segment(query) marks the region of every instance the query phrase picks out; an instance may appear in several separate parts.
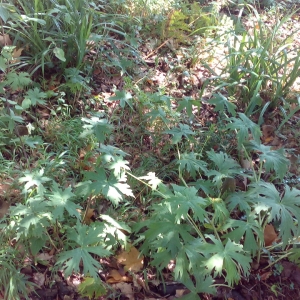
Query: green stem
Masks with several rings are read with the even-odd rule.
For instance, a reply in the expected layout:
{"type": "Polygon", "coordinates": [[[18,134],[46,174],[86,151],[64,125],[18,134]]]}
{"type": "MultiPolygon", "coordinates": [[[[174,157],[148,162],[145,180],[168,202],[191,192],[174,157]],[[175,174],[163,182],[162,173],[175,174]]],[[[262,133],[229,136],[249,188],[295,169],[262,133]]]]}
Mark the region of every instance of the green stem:
{"type": "Polygon", "coordinates": [[[198,227],[190,215],[188,213],[187,218],[188,216],[188,220],[198,234],[202,239],[204,242],[205,243],[207,243],[204,236],[201,231],[200,231],[198,227]]]}

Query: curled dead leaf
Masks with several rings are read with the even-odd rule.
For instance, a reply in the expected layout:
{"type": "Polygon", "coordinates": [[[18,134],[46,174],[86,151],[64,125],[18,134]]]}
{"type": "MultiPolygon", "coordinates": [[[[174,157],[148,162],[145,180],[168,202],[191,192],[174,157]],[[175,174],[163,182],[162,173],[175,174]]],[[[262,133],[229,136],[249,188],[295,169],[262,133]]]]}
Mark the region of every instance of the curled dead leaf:
{"type": "Polygon", "coordinates": [[[272,243],[276,241],[278,237],[277,233],[276,233],[273,225],[271,224],[267,224],[264,230],[264,238],[265,246],[269,246],[273,244],[272,243]]]}
{"type": "Polygon", "coordinates": [[[83,221],[83,223],[88,225],[92,223],[94,221],[93,219],[95,216],[95,210],[91,208],[89,208],[85,213],[83,221]]]}

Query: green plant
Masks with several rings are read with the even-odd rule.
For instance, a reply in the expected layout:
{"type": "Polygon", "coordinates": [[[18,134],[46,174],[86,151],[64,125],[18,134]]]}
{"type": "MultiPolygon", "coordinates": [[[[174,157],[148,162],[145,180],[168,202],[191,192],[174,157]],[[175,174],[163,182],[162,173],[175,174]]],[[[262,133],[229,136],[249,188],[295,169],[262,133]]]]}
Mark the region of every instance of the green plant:
{"type": "MultiPolygon", "coordinates": [[[[150,207],[151,212],[151,218],[136,225],[134,229],[144,240],[142,247],[143,253],[151,257],[151,264],[160,270],[164,269],[170,260],[176,258],[176,266],[174,272],[175,279],[184,283],[192,292],[186,299],[196,299],[198,292],[213,292],[213,278],[223,276],[227,282],[231,286],[239,281],[241,277],[249,275],[250,265],[253,258],[259,258],[264,245],[264,227],[271,222],[280,221],[278,229],[280,233],[281,242],[279,246],[284,249],[297,235],[298,228],[293,219],[300,220],[298,200],[300,191],[286,187],[283,197],[273,183],[266,183],[261,179],[263,174],[267,172],[274,172],[274,177],[282,180],[287,172],[289,162],[284,156],[283,150],[274,150],[261,144],[259,138],[261,134],[259,126],[250,121],[243,113],[237,117],[231,117],[227,129],[236,133],[238,144],[248,159],[254,151],[260,158],[260,164],[257,168],[253,166],[251,172],[247,174],[241,167],[238,162],[223,152],[217,153],[213,150],[206,152],[206,161],[200,160],[201,156],[195,152],[183,153],[178,152],[177,164],[179,168],[178,172],[182,185],[172,184],[168,186],[164,184],[155,177],[139,177],[145,184],[153,189],[153,195],[155,200],[150,207]],[[243,176],[251,182],[247,191],[235,191],[236,187],[234,182],[233,188],[226,186],[228,179],[243,176]],[[231,214],[239,212],[243,217],[239,219],[232,219],[231,214]],[[250,129],[255,140],[248,142],[248,133],[250,129]],[[190,177],[197,180],[186,183],[185,179],[190,177]],[[191,281],[191,274],[196,281],[191,281]],[[200,285],[203,281],[207,285],[200,285]]],[[[173,135],[172,140],[176,147],[183,137],[193,142],[194,132],[181,124],[180,128],[171,129],[164,132],[173,135]]]]}
{"type": "Polygon", "coordinates": [[[276,107],[287,95],[291,87],[300,74],[300,70],[299,49],[294,49],[290,47],[290,40],[293,33],[287,36],[282,40],[277,39],[282,27],[287,21],[289,16],[283,18],[277,21],[273,28],[269,28],[260,18],[256,10],[252,8],[256,18],[256,22],[251,31],[242,30],[241,19],[237,21],[236,29],[228,39],[227,43],[228,53],[226,57],[227,61],[227,65],[223,71],[229,73],[228,79],[219,86],[222,87],[226,86],[230,94],[236,98],[241,106],[245,108],[246,115],[249,116],[259,111],[264,107],[276,107]],[[294,56],[293,51],[299,52],[294,56]]]}
{"type": "MultiPolygon", "coordinates": [[[[80,214],[81,206],[79,199],[83,196],[89,199],[85,209],[89,209],[91,200],[101,195],[112,201],[115,206],[123,199],[123,195],[132,196],[130,188],[126,183],[126,177],[124,170],[128,169],[127,162],[122,159],[126,154],[117,148],[104,144],[107,135],[112,128],[105,119],[95,118],[91,120],[84,119],[84,124],[83,136],[94,135],[99,143],[99,149],[101,153],[96,169],[85,172],[84,177],[75,189],[71,187],[61,187],[64,183],[59,181],[56,175],[55,169],[62,166],[63,152],[56,160],[50,159],[48,163],[40,161],[36,169],[23,172],[23,176],[18,179],[23,189],[24,198],[22,203],[18,203],[10,209],[10,221],[7,227],[5,219],[0,220],[1,228],[1,234],[5,233],[18,244],[24,245],[24,250],[28,256],[34,257],[45,248],[52,247],[60,252],[54,270],[63,269],[66,276],[82,271],[87,275],[92,277],[95,281],[99,281],[98,272],[102,265],[94,258],[94,254],[101,257],[110,255],[118,241],[126,246],[128,237],[124,234],[124,230],[130,233],[131,229],[125,224],[112,219],[109,215],[101,215],[102,220],[88,226],[84,223],[84,215],[80,214]]],[[[2,284],[11,284],[11,288],[6,291],[13,298],[19,299],[17,294],[30,283],[23,274],[12,276],[19,271],[16,264],[8,261],[2,262],[0,254],[0,268],[9,267],[11,271],[2,276],[2,284]]],[[[11,251],[19,252],[12,245],[11,251]]],[[[22,293],[26,297],[30,291],[22,293]]],[[[20,259],[20,268],[24,262],[20,259]]],[[[49,158],[53,155],[49,153],[49,158]]],[[[84,289],[80,292],[85,293],[84,289]]]]}
{"type": "MultiPolygon", "coordinates": [[[[36,1],[32,4],[27,1],[19,0],[17,2],[13,1],[3,7],[2,20],[5,23],[4,28],[8,34],[12,37],[14,44],[21,48],[24,56],[22,59],[21,67],[27,67],[29,73],[35,73],[38,69],[42,71],[43,76],[51,70],[59,71],[67,76],[74,67],[77,71],[79,77],[79,71],[84,72],[85,76],[90,74],[96,59],[102,56],[97,54],[91,61],[85,60],[86,56],[91,49],[95,49],[97,53],[101,53],[105,42],[111,43],[120,61],[121,58],[120,53],[128,50],[120,50],[114,45],[115,39],[109,36],[109,32],[113,32],[120,35],[126,35],[122,30],[122,26],[125,22],[111,20],[114,19],[124,19],[124,16],[119,16],[105,13],[104,11],[98,11],[98,7],[87,1],[71,1],[67,0],[61,1],[54,0],[46,2],[36,1]]],[[[74,88],[74,83],[67,79],[67,85],[70,81],[72,84],[71,88],[74,88]]],[[[81,79],[75,83],[81,84],[85,81],[81,79]]]]}
{"type": "Polygon", "coordinates": [[[31,282],[27,276],[21,272],[23,265],[22,253],[15,247],[9,246],[9,231],[3,226],[0,227],[1,233],[1,237],[0,242],[1,246],[0,255],[0,278],[1,282],[0,291],[1,297],[6,300],[10,299],[14,299],[19,300],[25,298],[26,300],[30,299],[29,295],[31,291],[33,291],[36,286],[35,284],[31,282]]]}

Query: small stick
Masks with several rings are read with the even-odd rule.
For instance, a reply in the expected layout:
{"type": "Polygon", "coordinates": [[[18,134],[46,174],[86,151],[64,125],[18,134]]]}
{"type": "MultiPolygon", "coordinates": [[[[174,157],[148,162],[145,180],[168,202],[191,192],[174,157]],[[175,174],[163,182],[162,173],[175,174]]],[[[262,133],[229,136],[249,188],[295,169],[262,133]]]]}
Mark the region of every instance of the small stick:
{"type": "Polygon", "coordinates": [[[143,59],[145,59],[149,58],[151,56],[158,50],[164,46],[169,40],[168,38],[167,40],[160,45],[160,46],[155,49],[149,54],[143,59]]]}

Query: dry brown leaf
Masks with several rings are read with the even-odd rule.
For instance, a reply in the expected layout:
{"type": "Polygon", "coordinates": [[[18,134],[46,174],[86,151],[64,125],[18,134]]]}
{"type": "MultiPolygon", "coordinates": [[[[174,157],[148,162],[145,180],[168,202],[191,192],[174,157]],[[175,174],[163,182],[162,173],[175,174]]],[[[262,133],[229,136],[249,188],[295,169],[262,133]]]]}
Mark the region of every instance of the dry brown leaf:
{"type": "Polygon", "coordinates": [[[113,285],[115,289],[119,289],[123,295],[127,297],[130,300],[134,300],[134,293],[132,289],[132,285],[128,283],[121,282],[113,285]]]}
{"type": "Polygon", "coordinates": [[[136,248],[132,246],[129,251],[130,252],[123,252],[118,255],[117,259],[120,264],[124,265],[124,269],[127,271],[128,270],[135,272],[139,272],[143,267],[143,261],[144,257],[140,255],[140,253],[136,248]]]}
{"type": "Polygon", "coordinates": [[[25,48],[21,48],[17,49],[15,48],[12,55],[15,59],[20,57],[22,53],[22,52],[24,49],[25,48]]]}
{"type": "Polygon", "coordinates": [[[273,141],[274,137],[274,133],[276,128],[274,126],[270,125],[263,125],[262,128],[262,137],[263,143],[267,144],[273,141]]]}
{"type": "Polygon", "coordinates": [[[4,201],[2,203],[0,200],[0,218],[3,218],[7,212],[10,206],[9,203],[8,203],[4,201]]]}
{"type": "Polygon", "coordinates": [[[44,287],[45,279],[45,275],[42,273],[34,273],[33,278],[34,283],[39,287],[42,288],[43,285],[44,287]]]}
{"type": "Polygon", "coordinates": [[[37,259],[43,261],[47,261],[52,260],[50,259],[54,256],[46,252],[42,253],[41,253],[37,255],[37,259]]]}
{"type": "Polygon", "coordinates": [[[93,153],[91,153],[91,146],[89,145],[84,149],[80,149],[78,162],[79,168],[84,170],[89,171],[93,169],[98,157],[99,157],[99,154],[93,153]]]}
{"type": "Polygon", "coordinates": [[[5,35],[0,35],[0,46],[8,46],[12,45],[12,42],[8,34],[3,34],[5,35]]]}
{"type": "Polygon", "coordinates": [[[265,246],[269,246],[272,245],[273,241],[274,243],[278,237],[277,233],[276,233],[274,228],[272,224],[267,224],[264,231],[264,238],[265,246]]]}
{"type": "Polygon", "coordinates": [[[122,276],[118,270],[113,269],[111,270],[110,271],[108,277],[106,281],[107,283],[112,284],[123,282],[132,282],[132,278],[128,276],[122,276]]]}
{"type": "Polygon", "coordinates": [[[267,272],[266,272],[260,275],[260,279],[264,281],[268,279],[272,274],[272,273],[273,272],[269,271],[267,272]]]}
{"type": "Polygon", "coordinates": [[[84,216],[83,223],[88,225],[92,223],[93,222],[92,218],[94,217],[95,211],[94,209],[90,208],[86,211],[86,212],[84,216]]]}
{"type": "Polygon", "coordinates": [[[298,160],[298,156],[297,156],[293,154],[293,156],[292,154],[289,158],[290,162],[290,166],[289,171],[294,174],[297,175],[298,175],[298,166],[299,168],[298,160]]]}

